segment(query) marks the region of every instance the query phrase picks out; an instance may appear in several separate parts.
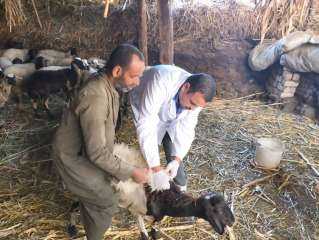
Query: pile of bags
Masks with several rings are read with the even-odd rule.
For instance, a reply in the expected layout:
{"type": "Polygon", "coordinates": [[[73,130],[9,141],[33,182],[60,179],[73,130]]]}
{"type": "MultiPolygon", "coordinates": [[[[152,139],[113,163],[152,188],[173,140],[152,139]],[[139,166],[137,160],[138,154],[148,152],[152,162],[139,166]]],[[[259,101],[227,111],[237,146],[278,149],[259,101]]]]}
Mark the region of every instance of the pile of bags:
{"type": "Polygon", "coordinates": [[[319,36],[309,32],[297,31],[277,41],[265,41],[257,46],[250,52],[248,60],[249,65],[252,70],[257,71],[265,70],[273,66],[271,69],[272,73],[266,84],[269,95],[272,99],[277,100],[294,97],[297,88],[300,82],[300,73],[305,73],[310,72],[319,74],[319,36]]]}

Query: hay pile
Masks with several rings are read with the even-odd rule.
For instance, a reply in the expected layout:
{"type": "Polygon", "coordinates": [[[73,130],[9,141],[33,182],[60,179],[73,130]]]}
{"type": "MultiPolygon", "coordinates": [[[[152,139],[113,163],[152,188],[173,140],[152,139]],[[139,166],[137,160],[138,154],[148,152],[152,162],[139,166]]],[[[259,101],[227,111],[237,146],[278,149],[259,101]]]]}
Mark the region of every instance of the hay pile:
{"type": "MultiPolygon", "coordinates": [[[[189,178],[189,191],[194,195],[213,190],[222,192],[233,206],[237,221],[233,230],[236,239],[317,239],[319,226],[319,179],[314,170],[319,168],[319,127],[310,120],[302,117],[282,112],[272,106],[266,105],[249,97],[232,100],[217,100],[201,113],[196,133],[196,138],[188,156],[184,159],[189,178]],[[250,163],[254,156],[254,147],[253,140],[259,137],[278,137],[283,141],[286,147],[281,169],[275,172],[267,172],[254,168],[250,163]]],[[[57,122],[36,121],[27,126],[23,126],[24,120],[14,113],[14,106],[9,105],[9,110],[0,116],[6,121],[0,131],[1,166],[0,187],[0,239],[38,239],[55,240],[68,239],[65,230],[68,220],[67,210],[70,206],[72,197],[69,192],[63,190],[54,172],[47,172],[46,167],[51,160],[49,153],[51,137],[57,122]]],[[[168,218],[158,226],[167,236],[163,239],[228,239],[227,235],[219,238],[205,223],[199,221],[194,225],[181,219],[168,218]]],[[[106,234],[106,239],[137,239],[138,233],[134,219],[124,210],[114,217],[113,226],[106,234]]],[[[123,130],[118,136],[117,140],[136,145],[135,132],[131,121],[129,118],[125,123],[123,130]]],[[[83,235],[83,229],[79,224],[80,232],[79,237],[83,235]]],[[[58,102],[55,106],[58,112],[58,102]]]]}
{"type": "Polygon", "coordinates": [[[259,13],[259,23],[261,27],[260,37],[262,42],[265,37],[271,38],[275,38],[279,39],[287,35],[292,32],[299,30],[303,31],[308,30],[312,30],[318,32],[319,30],[318,26],[319,22],[319,5],[318,1],[314,0],[301,0],[295,1],[285,0],[281,1],[272,0],[268,0],[264,1],[259,1],[259,6],[258,4],[257,10],[259,13]]]}

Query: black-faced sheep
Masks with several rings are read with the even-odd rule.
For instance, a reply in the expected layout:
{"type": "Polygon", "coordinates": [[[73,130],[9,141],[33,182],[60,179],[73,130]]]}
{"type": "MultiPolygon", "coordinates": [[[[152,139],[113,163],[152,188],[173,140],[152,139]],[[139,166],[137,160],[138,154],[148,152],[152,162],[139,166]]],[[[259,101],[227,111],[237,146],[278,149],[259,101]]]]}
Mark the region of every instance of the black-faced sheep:
{"type": "Polygon", "coordinates": [[[5,50],[2,56],[3,57],[7,58],[8,60],[12,61],[16,58],[20,59],[24,62],[32,61],[36,56],[37,50],[33,49],[20,49],[13,48],[5,50]]]}
{"type": "Polygon", "coordinates": [[[47,57],[58,58],[66,58],[72,56],[76,57],[77,55],[77,53],[76,48],[71,47],[69,50],[70,51],[65,52],[56,50],[50,49],[39,50],[37,56],[41,56],[45,58],[47,57]]]}
{"type": "MultiPolygon", "coordinates": [[[[112,185],[119,194],[119,206],[128,209],[132,214],[136,216],[141,234],[141,240],[149,239],[144,223],[143,216],[149,216],[153,218],[154,222],[159,221],[165,216],[178,217],[190,217],[192,216],[204,219],[212,226],[214,230],[220,234],[224,233],[226,226],[232,226],[234,222],[234,217],[230,209],[225,202],[222,196],[213,192],[205,194],[198,198],[195,198],[183,192],[172,182],[169,190],[160,191],[151,191],[150,187],[146,187],[140,184],[136,183],[131,179],[130,180],[117,182],[117,181],[112,182],[112,185]]],[[[114,155],[127,162],[129,162],[133,165],[139,167],[147,167],[147,164],[139,151],[131,149],[126,144],[115,144],[114,149],[114,155]]],[[[68,229],[74,232],[75,227],[70,225],[68,229]]]]}
{"type": "Polygon", "coordinates": [[[77,55],[76,49],[74,48],[69,48],[71,49],[67,52],[64,52],[50,49],[40,50],[37,55],[37,57],[42,57],[46,59],[48,64],[46,65],[51,66],[69,66],[77,55]]]}
{"type": "Polygon", "coordinates": [[[33,73],[37,70],[48,65],[45,59],[41,57],[37,57],[34,61],[30,63],[18,64],[14,64],[8,67],[4,70],[4,75],[7,76],[11,74],[20,79],[23,79],[27,77],[33,73]]]}

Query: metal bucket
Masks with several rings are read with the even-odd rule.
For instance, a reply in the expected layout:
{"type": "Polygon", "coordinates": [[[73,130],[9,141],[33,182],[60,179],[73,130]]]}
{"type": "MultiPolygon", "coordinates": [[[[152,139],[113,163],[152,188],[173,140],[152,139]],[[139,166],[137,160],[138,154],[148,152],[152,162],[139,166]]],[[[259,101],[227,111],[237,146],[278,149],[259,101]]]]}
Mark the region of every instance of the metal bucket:
{"type": "Polygon", "coordinates": [[[274,138],[258,138],[257,141],[256,151],[255,164],[259,167],[266,169],[274,169],[278,168],[279,165],[282,158],[282,155],[284,150],[284,146],[282,142],[278,139],[274,138]]]}

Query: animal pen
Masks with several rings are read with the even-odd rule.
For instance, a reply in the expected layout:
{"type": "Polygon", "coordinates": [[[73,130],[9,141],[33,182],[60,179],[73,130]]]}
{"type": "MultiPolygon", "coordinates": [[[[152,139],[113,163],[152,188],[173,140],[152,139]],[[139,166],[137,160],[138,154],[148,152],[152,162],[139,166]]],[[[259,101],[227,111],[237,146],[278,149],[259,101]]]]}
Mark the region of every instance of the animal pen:
{"type": "MultiPolygon", "coordinates": [[[[93,56],[107,58],[114,47],[120,43],[129,42],[139,47],[147,57],[149,66],[160,63],[175,64],[191,72],[206,72],[217,79],[217,98],[201,112],[196,130],[196,137],[188,154],[184,160],[188,176],[188,192],[196,197],[208,191],[215,191],[223,194],[235,214],[236,222],[222,237],[216,233],[203,221],[188,222],[184,219],[167,218],[157,225],[163,239],[233,239],[243,240],[254,239],[267,240],[296,239],[314,240],[319,239],[319,127],[317,122],[319,113],[319,72],[313,71],[305,73],[281,67],[278,58],[269,68],[254,72],[248,64],[249,53],[259,44],[276,42],[297,31],[309,33],[315,40],[319,33],[319,3],[315,0],[280,0],[248,1],[253,5],[246,5],[234,0],[189,1],[159,0],[116,1],[84,0],[31,0],[2,0],[1,5],[1,30],[0,44],[3,49],[8,41],[22,42],[25,47],[43,49],[47,48],[64,50],[71,46],[77,48],[80,56],[86,58],[93,56]],[[284,153],[279,167],[273,170],[260,169],[255,164],[256,140],[263,137],[276,137],[284,144],[284,153]],[[293,76],[298,73],[298,82],[289,96],[284,98],[285,88],[280,87],[276,81],[286,81],[283,75],[287,71],[293,76]]],[[[46,117],[34,118],[28,99],[24,99],[24,111],[17,111],[13,98],[9,100],[0,113],[0,239],[31,239],[54,240],[69,239],[66,230],[69,220],[68,212],[72,203],[73,195],[64,188],[53,167],[50,153],[52,137],[59,123],[59,118],[49,121],[46,117]]],[[[113,219],[112,226],[105,234],[105,239],[139,239],[139,232],[133,218],[126,210],[121,210],[113,219]]],[[[130,112],[115,140],[139,147],[130,112]]],[[[57,117],[61,114],[63,105],[60,96],[51,99],[51,108],[57,117]]],[[[84,233],[82,225],[77,221],[79,232],[76,239],[83,239],[84,233]]],[[[287,82],[296,82],[291,76],[287,82]]]]}

